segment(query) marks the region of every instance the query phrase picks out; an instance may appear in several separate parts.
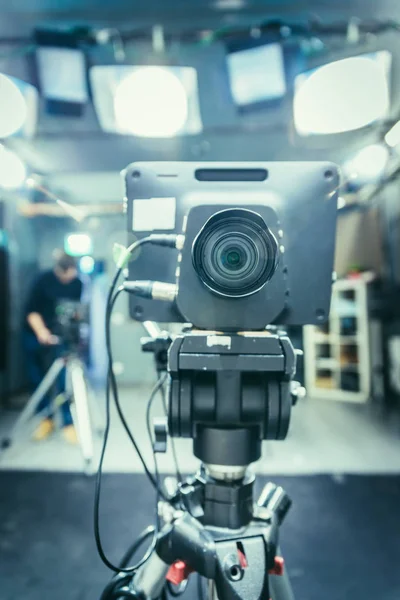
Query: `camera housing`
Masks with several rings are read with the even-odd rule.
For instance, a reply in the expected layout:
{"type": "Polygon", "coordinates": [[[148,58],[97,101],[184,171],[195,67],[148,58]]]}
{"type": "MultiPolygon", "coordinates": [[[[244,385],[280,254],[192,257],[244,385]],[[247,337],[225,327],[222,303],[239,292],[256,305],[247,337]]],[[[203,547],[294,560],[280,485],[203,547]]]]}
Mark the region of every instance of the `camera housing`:
{"type": "Polygon", "coordinates": [[[329,313],[334,257],[339,179],[338,168],[330,162],[264,162],[234,163],[161,162],[157,163],[133,163],[125,169],[126,203],[130,241],[155,233],[185,233],[185,242],[180,255],[177,250],[146,246],[129,264],[129,280],[152,280],[178,284],[176,303],[130,296],[130,316],[137,321],[148,320],[171,323],[191,322],[197,328],[224,330],[262,329],[269,324],[290,325],[318,324],[325,321],[329,313]],[[229,237],[224,229],[228,218],[239,217],[239,213],[218,214],[237,210],[243,211],[229,237]],[[243,277],[242,283],[235,272],[241,268],[243,277]]]}
{"type": "Polygon", "coordinates": [[[250,205],[243,209],[221,205],[196,206],[190,210],[187,218],[185,232],[185,241],[179,261],[179,282],[176,303],[179,311],[187,321],[202,329],[218,329],[226,331],[251,330],[263,329],[266,325],[275,321],[282,312],[285,306],[287,283],[284,271],[284,261],[279,259],[279,248],[276,239],[279,229],[279,223],[275,211],[268,206],[258,205],[250,205]],[[238,270],[232,270],[223,264],[224,250],[226,258],[231,253],[237,253],[242,261],[238,270]],[[249,235],[249,231],[254,235],[252,239],[249,235]]]}

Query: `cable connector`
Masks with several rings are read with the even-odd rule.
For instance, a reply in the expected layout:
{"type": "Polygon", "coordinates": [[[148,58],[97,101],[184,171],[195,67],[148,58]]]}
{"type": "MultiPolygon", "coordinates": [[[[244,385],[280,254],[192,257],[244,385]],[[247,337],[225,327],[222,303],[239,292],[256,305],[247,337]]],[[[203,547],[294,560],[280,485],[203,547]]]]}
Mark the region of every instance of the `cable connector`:
{"type": "Polygon", "coordinates": [[[170,302],[174,302],[177,294],[177,285],[163,282],[153,281],[125,281],[122,287],[127,291],[141,297],[145,298],[170,302]]]}
{"type": "Polygon", "coordinates": [[[150,234],[149,238],[151,244],[168,247],[176,248],[180,250],[183,248],[184,236],[179,234],[150,234]]]}

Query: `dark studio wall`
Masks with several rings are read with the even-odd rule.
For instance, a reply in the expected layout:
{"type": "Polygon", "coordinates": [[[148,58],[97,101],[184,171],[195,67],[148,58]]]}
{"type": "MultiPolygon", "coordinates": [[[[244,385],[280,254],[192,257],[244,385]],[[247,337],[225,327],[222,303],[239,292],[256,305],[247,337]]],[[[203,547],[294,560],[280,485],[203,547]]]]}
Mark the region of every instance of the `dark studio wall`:
{"type": "Polygon", "coordinates": [[[380,209],[385,230],[385,251],[387,271],[387,278],[397,286],[400,286],[400,180],[396,180],[385,188],[377,199],[377,203],[380,209]]]}
{"type": "Polygon", "coordinates": [[[4,395],[16,393],[26,387],[26,379],[23,355],[21,345],[21,327],[26,299],[29,288],[38,270],[37,253],[37,237],[32,221],[21,216],[18,211],[18,204],[13,197],[5,197],[3,226],[7,236],[7,253],[8,273],[6,289],[1,291],[8,295],[9,308],[7,322],[7,368],[3,376],[2,390],[4,395]]]}

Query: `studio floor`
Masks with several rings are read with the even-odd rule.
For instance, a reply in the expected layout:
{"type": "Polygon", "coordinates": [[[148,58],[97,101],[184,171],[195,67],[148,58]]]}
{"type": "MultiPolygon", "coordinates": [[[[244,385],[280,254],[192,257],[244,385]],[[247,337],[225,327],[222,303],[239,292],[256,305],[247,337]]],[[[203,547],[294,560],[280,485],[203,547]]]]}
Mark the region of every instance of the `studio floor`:
{"type": "MultiPolygon", "coordinates": [[[[394,415],[388,416],[375,405],[360,405],[332,401],[307,399],[299,402],[293,409],[289,435],[285,441],[264,442],[262,459],[255,465],[257,472],[265,474],[295,475],[324,473],[339,476],[343,473],[370,473],[375,474],[400,473],[400,419],[394,415]]],[[[15,436],[13,445],[0,455],[0,469],[44,470],[78,472],[82,470],[83,463],[79,447],[70,447],[63,439],[58,430],[47,440],[38,444],[30,440],[32,425],[20,429],[15,436]]],[[[142,467],[129,440],[118,419],[116,412],[112,410],[110,436],[104,466],[107,472],[142,472],[142,467]]],[[[128,422],[147,460],[151,463],[151,452],[145,425],[145,413],[149,389],[144,386],[130,389],[122,388],[120,392],[121,403],[128,422]]],[[[196,469],[198,462],[192,455],[191,440],[175,440],[181,470],[188,473],[196,469]]],[[[0,413],[0,439],[7,436],[18,415],[17,410],[0,413]]],[[[173,472],[171,451],[160,457],[160,471],[166,473],[173,472]]],[[[101,446],[101,435],[94,434],[95,455],[97,459],[101,446]]],[[[97,398],[100,416],[104,413],[104,399],[101,394],[97,398]]],[[[155,402],[153,415],[162,415],[161,403],[155,402]]]]}
{"type": "MultiPolygon", "coordinates": [[[[258,492],[269,478],[283,486],[293,499],[293,506],[282,528],[281,541],[296,600],[364,600],[369,597],[384,600],[400,600],[400,575],[397,564],[400,553],[400,419],[386,416],[375,407],[305,400],[293,409],[290,434],[285,442],[264,443],[262,459],[256,465],[259,476],[256,484],[258,492]]],[[[97,556],[93,532],[94,478],[83,475],[80,448],[68,446],[57,431],[46,443],[31,442],[29,428],[22,428],[15,438],[13,446],[1,454],[0,486],[0,600],[97,600],[111,575],[97,556]]],[[[113,409],[110,441],[106,458],[101,507],[101,532],[107,555],[116,562],[142,529],[154,519],[154,494],[113,409]]],[[[152,459],[145,426],[147,388],[121,390],[121,401],[129,423],[150,466],[152,459]]],[[[198,464],[191,454],[191,441],[177,441],[180,469],[185,473],[194,470],[198,464]]],[[[18,414],[16,410],[1,413],[0,437],[6,437],[18,414]]],[[[160,460],[162,473],[173,473],[173,463],[170,452],[160,460]]],[[[183,599],[191,600],[197,598],[193,581],[183,599]]],[[[98,458],[100,438],[96,436],[95,453],[98,458]]],[[[100,395],[97,400],[101,409],[104,401],[100,395]]],[[[159,415],[162,408],[158,404],[154,412],[159,415]]]]}

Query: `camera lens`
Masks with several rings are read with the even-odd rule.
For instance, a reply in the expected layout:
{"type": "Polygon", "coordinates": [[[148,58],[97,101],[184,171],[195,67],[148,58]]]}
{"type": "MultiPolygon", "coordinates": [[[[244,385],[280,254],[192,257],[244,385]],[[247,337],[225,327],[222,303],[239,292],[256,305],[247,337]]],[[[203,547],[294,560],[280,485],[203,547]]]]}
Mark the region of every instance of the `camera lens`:
{"type": "Polygon", "coordinates": [[[272,277],[276,267],[278,255],[278,246],[275,238],[260,215],[252,211],[244,209],[227,209],[217,213],[208,220],[194,241],[192,251],[192,258],[194,267],[201,280],[210,290],[219,295],[234,297],[246,296],[256,292],[272,277]]]}

